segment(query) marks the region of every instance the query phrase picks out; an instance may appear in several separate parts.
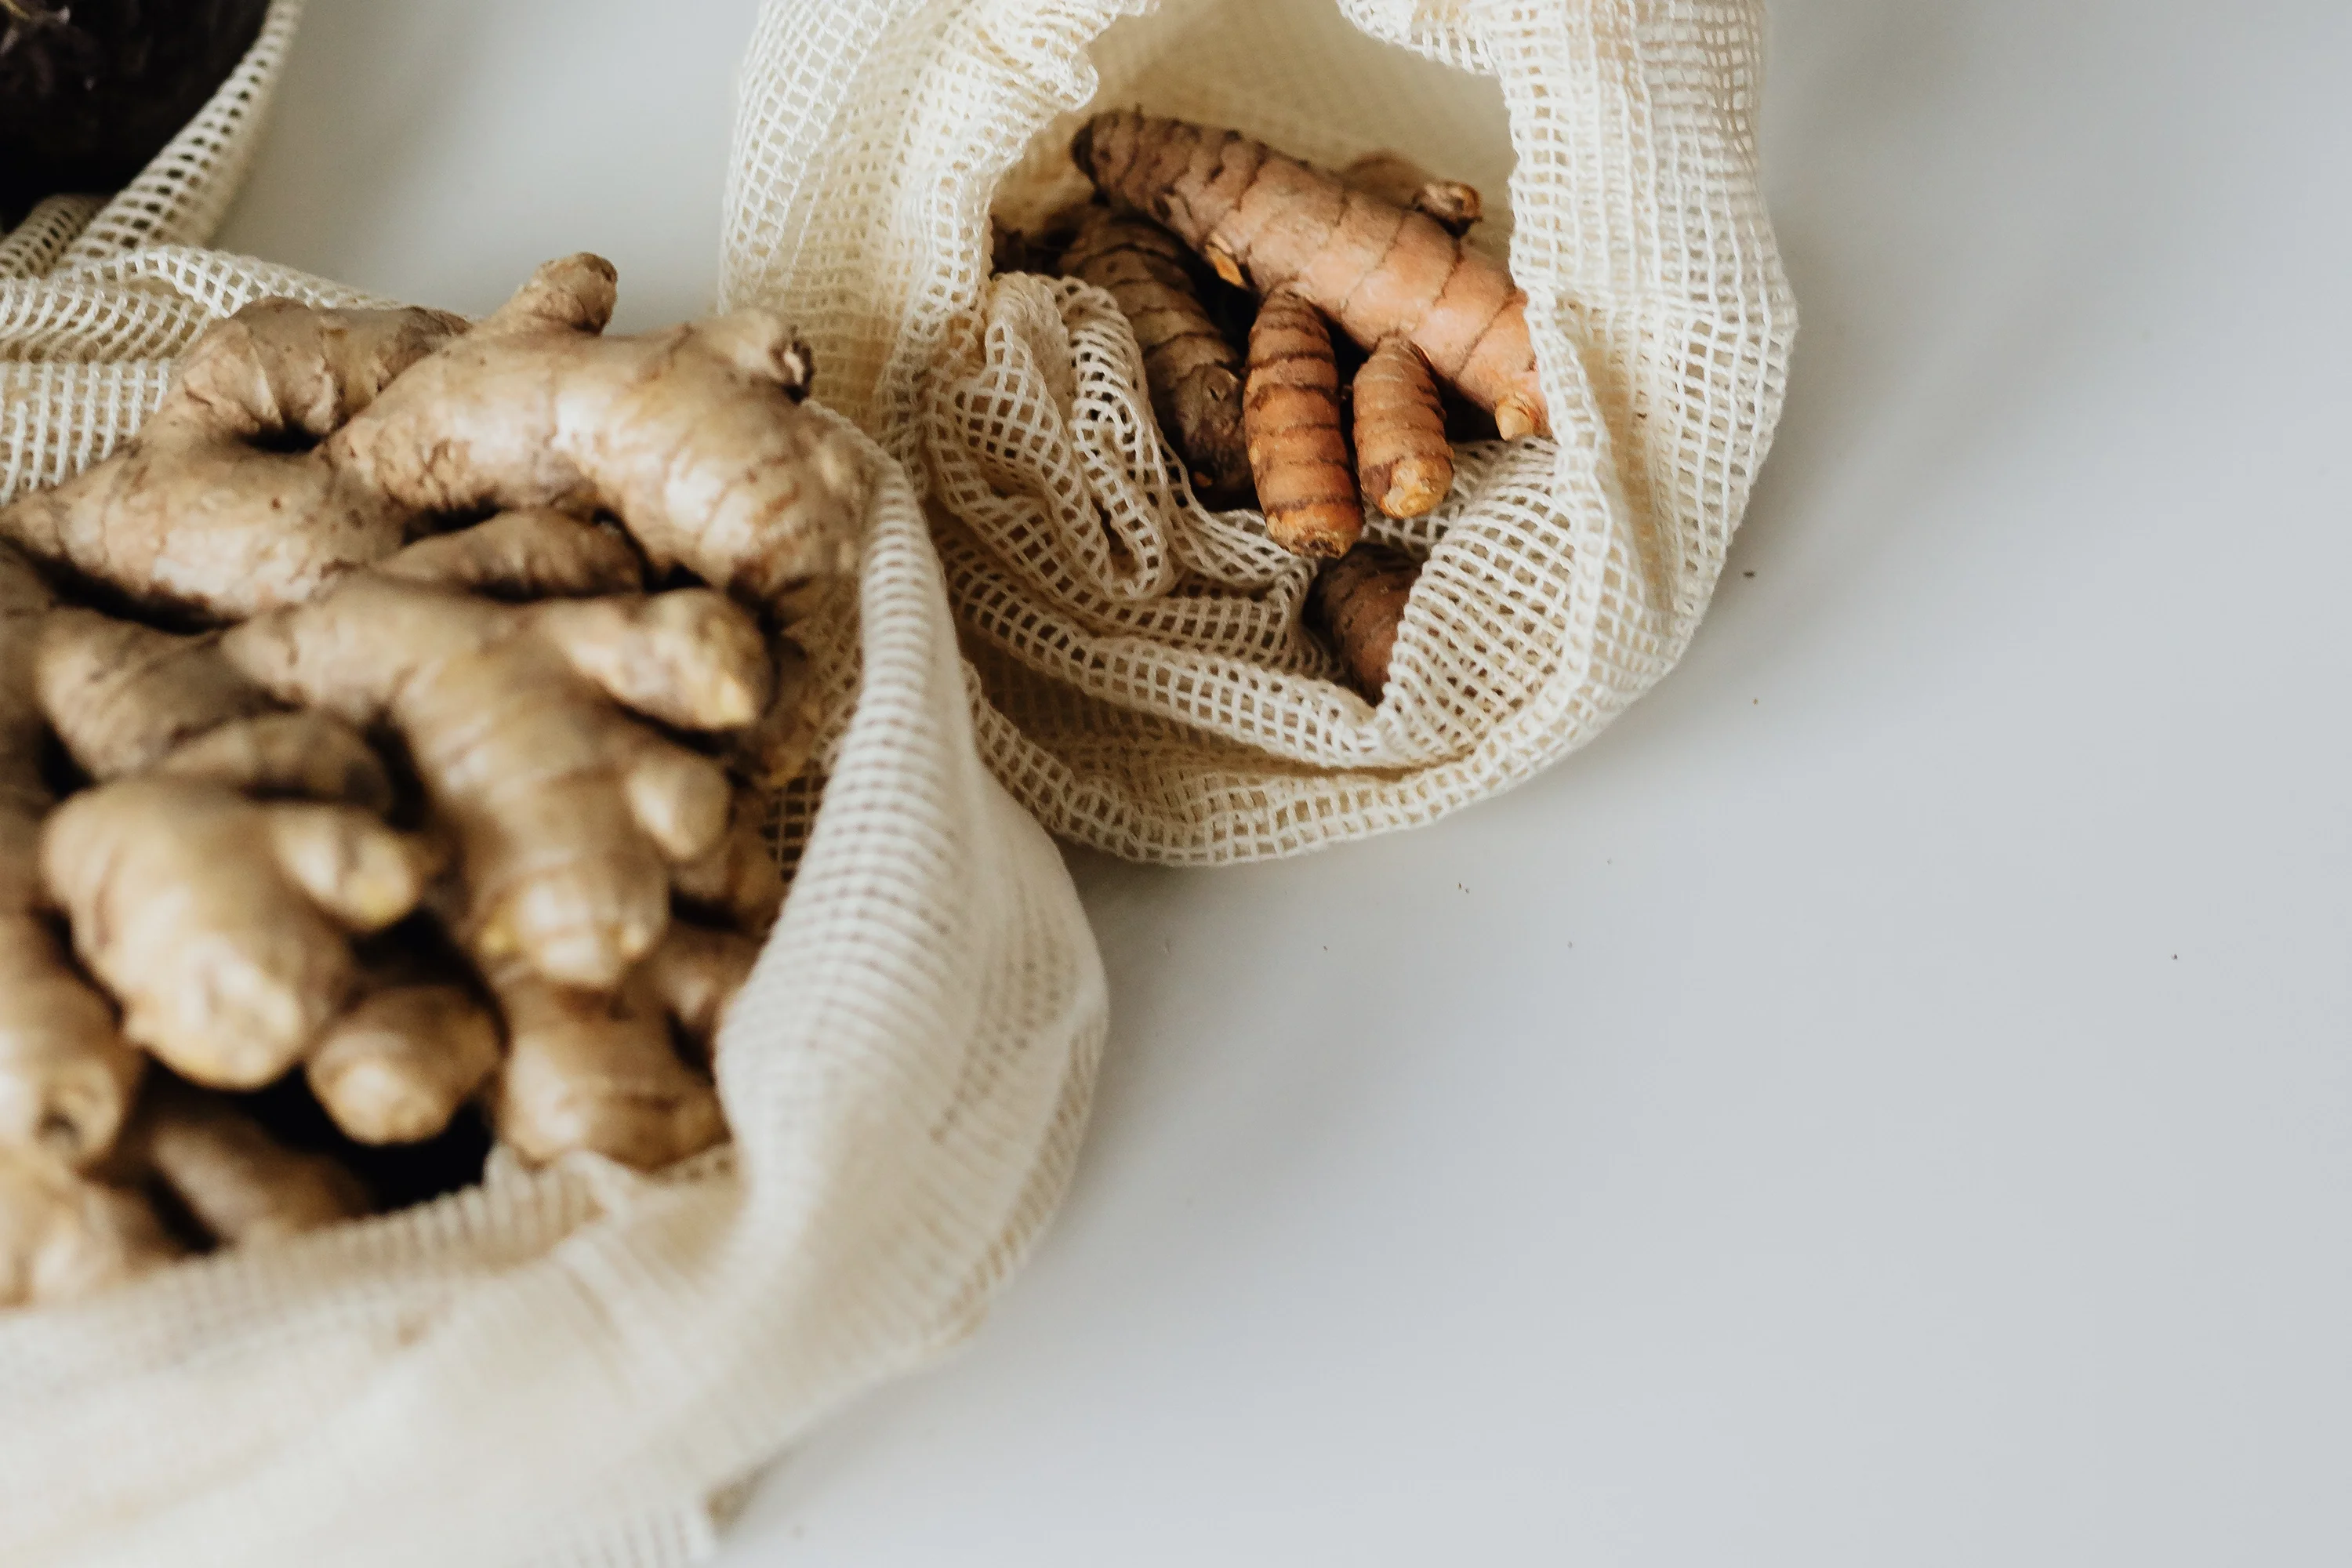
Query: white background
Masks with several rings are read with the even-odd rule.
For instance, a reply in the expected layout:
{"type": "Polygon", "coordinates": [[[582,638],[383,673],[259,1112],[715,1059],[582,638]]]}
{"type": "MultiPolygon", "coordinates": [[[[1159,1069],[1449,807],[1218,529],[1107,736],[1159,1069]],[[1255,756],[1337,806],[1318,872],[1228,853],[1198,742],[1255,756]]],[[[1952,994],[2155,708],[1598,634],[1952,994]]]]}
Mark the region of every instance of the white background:
{"type": "MultiPolygon", "coordinates": [[[[2308,1564],[2352,1560],[2352,641],[2341,628],[2352,551],[2352,6],[2144,0],[1781,0],[1765,102],[1766,184],[1804,320],[1785,421],[1715,608],[1683,668],[1584,753],[1513,795],[1425,831],[1263,868],[1176,874],[1076,858],[1114,983],[1115,1026],[1093,1137],[1065,1215],[978,1340],[950,1364],[847,1413],[762,1487],[731,1539],[726,1564],[2308,1564]]],[[[221,242],[413,300],[485,310],[541,257],[592,247],[621,264],[625,328],[698,312],[712,295],[732,81],[752,5],[315,0],[260,167],[221,242]]]]}

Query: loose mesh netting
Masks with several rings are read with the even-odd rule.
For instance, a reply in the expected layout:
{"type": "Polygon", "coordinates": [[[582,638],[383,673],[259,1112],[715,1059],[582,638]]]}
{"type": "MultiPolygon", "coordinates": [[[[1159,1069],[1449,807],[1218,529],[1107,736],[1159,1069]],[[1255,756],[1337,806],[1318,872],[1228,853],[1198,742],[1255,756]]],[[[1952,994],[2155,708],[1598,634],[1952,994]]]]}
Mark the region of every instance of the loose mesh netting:
{"type": "Polygon", "coordinates": [[[770,5],[746,76],[725,257],[728,295],[778,304],[807,327],[835,377],[832,395],[922,481],[973,675],[982,753],[1016,797],[1055,832],[1135,859],[1202,863],[1276,856],[1426,821],[1518,781],[1590,738],[1676,661],[1704,612],[1778,415],[1795,316],[1758,189],[1754,138],[1762,8],[1738,0],[912,0],[902,5],[770,5]],[[991,200],[1045,184],[1087,112],[1125,106],[1240,129],[1318,163],[1389,147],[1486,192],[1491,216],[1473,239],[1506,257],[1522,288],[1556,438],[1467,447],[1450,500],[1411,523],[1369,515],[1369,534],[1426,557],[1377,707],[1338,682],[1331,654],[1299,626],[1311,565],[1270,546],[1254,512],[1204,510],[1154,431],[1133,335],[1106,294],[1075,282],[989,272],[991,200]]]}
{"type": "MultiPolygon", "coordinates": [[[[1075,1159],[1108,1012],[1098,955],[1058,853],[979,763],[954,626],[922,510],[898,464],[865,441],[876,497],[855,595],[804,632],[828,696],[820,771],[778,804],[794,880],[784,913],[719,1040],[717,1073],[735,1145],[649,1178],[585,1155],[533,1171],[497,1155],[482,1184],[422,1207],[179,1266],[76,1306],[0,1312],[0,1562],[224,1568],[524,1563],[657,1568],[707,1554],[719,1503],[792,1440],[866,1386],[929,1362],[970,1331],[1054,1209],[1075,1159]]],[[[79,470],[130,436],[154,407],[178,354],[207,323],[265,294],[363,305],[366,296],[260,261],[203,248],[247,167],[300,5],[276,0],[258,42],[205,110],[131,188],[110,199],[53,198],[0,238],[0,500],[79,470]]]]}

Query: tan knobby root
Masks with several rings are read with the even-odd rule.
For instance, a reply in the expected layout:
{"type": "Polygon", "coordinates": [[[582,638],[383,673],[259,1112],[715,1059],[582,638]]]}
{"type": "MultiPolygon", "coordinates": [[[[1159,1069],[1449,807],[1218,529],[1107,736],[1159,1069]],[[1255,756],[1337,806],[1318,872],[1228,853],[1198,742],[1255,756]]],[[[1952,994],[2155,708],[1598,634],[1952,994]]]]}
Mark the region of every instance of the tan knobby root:
{"type": "Polygon", "coordinates": [[[499,310],[417,364],[326,444],[329,462],[389,499],[425,512],[457,514],[524,506],[619,516],[659,573],[677,566],[761,609],[789,613],[816,582],[854,569],[865,520],[866,478],[853,443],[801,406],[812,369],[807,349],[772,313],[749,310],[633,337],[601,338],[614,300],[611,263],[584,254],[549,262],[499,310]]]}
{"type": "Polygon", "coordinates": [[[39,879],[39,831],[53,802],[41,765],[47,733],[37,708],[33,677],[39,630],[51,610],[51,594],[26,561],[6,545],[0,545],[0,1150],[39,1148],[68,1165],[86,1164],[111,1145],[141,1079],[143,1059],[121,1036],[110,1003],[76,970],[53,929],[39,879]]]}
{"type": "Polygon", "coordinates": [[[758,627],[729,600],[707,589],[509,605],[380,574],[360,574],[311,603],[253,619],[226,634],[222,647],[240,670],[285,701],[331,710],[358,726],[387,724],[401,736],[432,812],[455,840],[465,894],[459,940],[485,966],[516,958],[555,984],[608,988],[656,944],[667,921],[671,868],[705,856],[726,830],[732,794],[720,764],[667,738],[647,722],[714,732],[748,725],[769,708],[773,676],[758,627]]]}
{"type": "Polygon", "coordinates": [[[80,953],[126,1008],[125,1032],[194,1082],[254,1088],[289,1068],[359,991],[351,939],[402,918],[416,901],[436,858],[431,846],[393,832],[378,816],[392,803],[392,784],[379,758],[352,727],[325,712],[287,711],[225,659],[218,634],[173,635],[80,608],[57,608],[43,624],[34,673],[42,708],[73,758],[99,786],[71,799],[50,818],[43,843],[47,893],[69,914],[80,953]]]}
{"type": "Polygon", "coordinates": [[[1264,300],[1251,333],[1244,408],[1248,453],[1269,537],[1294,554],[1336,558],[1351,546],[1364,526],[1360,497],[1341,422],[1339,374],[1328,332],[1319,311],[1298,294],[1284,288],[1264,300]]]}
{"type": "Polygon", "coordinates": [[[437,858],[429,846],[390,828],[373,811],[335,802],[256,800],[233,784],[155,773],[120,780],[71,796],[50,816],[41,836],[41,869],[47,893],[68,915],[81,960],[123,1006],[123,1034],[190,1080],[223,1088],[259,1088],[288,1070],[353,996],[358,977],[351,940],[402,920],[420,900],[437,858]]]}
{"type": "Polygon", "coordinates": [[[709,1078],[680,1053],[690,1048],[705,1062],[726,1006],[748,974],[760,949],[756,939],[677,921],[669,925],[660,946],[609,992],[593,994],[554,986],[518,965],[490,965],[487,977],[507,1022],[508,1053],[492,1098],[492,1121],[500,1140],[534,1163],[585,1149],[640,1168],[654,1169],[710,1146],[725,1137],[725,1121],[709,1078]]]}
{"type": "Polygon", "coordinates": [[[709,1075],[710,1052],[728,1006],[748,976],[784,898],[783,885],[754,794],[739,790],[728,831],[706,856],[674,869],[678,909],[659,943],[609,994],[584,994],[550,985],[517,964],[491,965],[487,972],[508,1026],[508,1054],[490,1101],[493,1124],[502,1141],[535,1163],[586,1149],[641,1168],[657,1168],[720,1140],[725,1126],[709,1075]]]}
{"type": "Polygon", "coordinates": [[[121,1162],[163,1187],[210,1240],[225,1247],[276,1243],[371,1211],[371,1194],[353,1173],[330,1155],[293,1150],[277,1141],[258,1122],[225,1099],[166,1081],[154,1087],[125,1136],[121,1162]]]}
{"type": "Polygon", "coordinates": [[[1549,432],[1549,419],[1525,316],[1526,299],[1504,267],[1467,246],[1430,216],[1349,185],[1339,176],[1279,153],[1240,133],[1119,110],[1093,117],[1073,141],[1072,156],[1107,197],[1157,219],[1204,257],[1230,283],[1246,281],[1265,297],[1287,287],[1327,313],[1366,350],[1396,334],[1409,338],[1440,375],[1493,415],[1504,437],[1549,432]]]}
{"type": "Polygon", "coordinates": [[[0,533],[34,555],[112,586],[142,604],[226,618],[307,597],[344,571],[379,560],[401,546],[416,510],[352,479],[318,445],[394,377],[464,327],[461,319],[431,310],[326,310],[272,298],[251,304],[204,333],[183,359],[170,391],[136,437],[81,475],[0,508],[0,533]]]}
{"type": "Polygon", "coordinates": [[[454,963],[433,962],[413,948],[363,957],[359,998],[325,1027],[307,1055],[304,1074],[314,1097],[343,1133],[364,1144],[420,1142],[440,1134],[497,1069],[500,1059],[500,1023],[488,1005],[454,963]]]}
{"type": "Polygon", "coordinates": [[[1243,422],[1243,359],[1206,311],[1188,273],[1184,249],[1170,232],[1147,219],[1095,206],[1084,213],[1075,239],[1059,259],[1061,272],[1108,290],[1133,329],[1143,355],[1147,384],[1160,429],[1184,463],[1196,489],[1211,501],[1229,503],[1244,493],[1251,475],[1243,422]]]}
{"type": "Polygon", "coordinates": [[[332,1157],[288,1149],[229,1100],[164,1079],[152,1086],[106,1161],[91,1173],[78,1173],[41,1152],[0,1147],[0,1308],[57,1305],[82,1299],[184,1256],[187,1249],[157,1212],[159,1200],[175,1214],[177,1226],[198,1247],[267,1245],[370,1212],[371,1199],[363,1184],[332,1157]]]}
{"type": "Polygon", "coordinates": [[[70,1302],[111,1287],[182,1255],[160,1224],[152,1205],[141,1193],[79,1175],[39,1150],[0,1145],[0,1309],[70,1302]]]}

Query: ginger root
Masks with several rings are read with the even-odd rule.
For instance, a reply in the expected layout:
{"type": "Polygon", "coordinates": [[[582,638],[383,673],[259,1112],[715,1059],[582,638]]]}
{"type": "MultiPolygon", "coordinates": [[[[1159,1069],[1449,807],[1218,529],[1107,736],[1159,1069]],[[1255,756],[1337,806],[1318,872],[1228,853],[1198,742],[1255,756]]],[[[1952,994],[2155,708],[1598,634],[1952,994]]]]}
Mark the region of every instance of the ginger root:
{"type": "Polygon", "coordinates": [[[1146,219],[1097,207],[1086,209],[1075,240],[1061,257],[1061,271],[1108,291],[1134,329],[1144,360],[1146,381],[1160,426],[1184,463],[1196,489],[1213,501],[1227,502],[1244,493],[1251,474],[1243,422],[1242,358],[1206,311],[1190,279],[1182,247],[1167,230],[1146,219]]]}
{"type": "Polygon", "coordinates": [[[40,841],[45,889],[68,916],[80,958],[124,1007],[123,1034],[191,1080],[226,1088],[257,1088],[289,1069],[353,994],[357,977],[351,937],[383,929],[408,914],[423,893],[436,858],[425,844],[393,830],[371,811],[340,803],[254,800],[230,784],[152,773],[121,780],[69,797],[47,820],[40,841]]]}
{"type": "Polygon", "coordinates": [[[1370,700],[1379,702],[1387,683],[1391,655],[1402,616],[1422,566],[1403,551],[1365,541],[1341,557],[1319,567],[1309,590],[1307,618],[1330,640],[1351,683],[1370,700]]]}
{"type": "Polygon", "coordinates": [[[125,1138],[122,1160],[161,1185],[211,1241],[226,1247],[272,1243],[370,1212],[373,1204],[366,1187],[333,1156],[289,1149],[228,1100],[167,1082],[157,1085],[125,1138]]]}
{"type": "Polygon", "coordinates": [[[0,1147],[0,1309],[77,1300],[184,1256],[188,1249],[159,1211],[159,1203],[190,1243],[199,1247],[268,1244],[371,1211],[367,1188],[333,1157],[287,1148],[228,1100],[167,1080],[152,1086],[116,1149],[95,1173],[79,1174],[39,1152],[0,1147]]]}
{"type": "Polygon", "coordinates": [[[1328,331],[1316,308],[1294,291],[1281,288],[1264,300],[1251,334],[1244,407],[1248,454],[1270,539],[1297,554],[1339,557],[1354,543],[1364,524],[1356,478],[1349,462],[1339,407],[1339,377],[1328,331]]]}
{"type": "Polygon", "coordinates": [[[551,263],[478,328],[433,311],[334,311],[264,300],[200,338],[145,430],[78,479],[0,509],[0,1301],[63,1299],[204,1244],[277,1238],[367,1211],[370,1194],[337,1160],[279,1144],[247,1106],[306,1147],[339,1131],[356,1162],[400,1187],[398,1143],[478,1159],[477,1106],[526,1159],[584,1151],[656,1167],[724,1138],[710,1047],[784,895],[765,822],[767,795],[804,763],[817,723],[807,658],[772,634],[857,562],[867,481],[857,439],[803,407],[808,353],[773,317],[750,310],[631,339],[600,336],[613,301],[610,265],[582,256],[551,263]],[[64,604],[9,539],[73,587],[179,630],[64,604]],[[76,771],[88,783],[59,804],[50,787],[76,771]]]}
{"type": "Polygon", "coordinates": [[[422,956],[414,942],[405,952],[378,952],[363,958],[360,998],[328,1025],[308,1053],[304,1073],[312,1094],[341,1131],[362,1144],[416,1143],[437,1136],[497,1069],[500,1059],[500,1025],[495,1014],[454,964],[422,956]]]}
{"type": "Polygon", "coordinates": [[[0,544],[0,1151],[42,1148],[68,1164],[84,1165],[110,1146],[126,1115],[142,1071],[143,1058],[120,1036],[112,1005],[74,969],[52,928],[39,879],[40,824],[54,804],[41,767],[47,732],[36,701],[33,669],[40,627],[52,608],[50,592],[20,554],[0,544]]]}
{"type": "Polygon", "coordinates": [[[1442,402],[1425,360],[1408,340],[1393,336],[1378,345],[1359,370],[1353,384],[1354,441],[1362,487],[1381,510],[1392,517],[1410,518],[1433,510],[1450,490],[1453,478],[1452,448],[1446,438],[1442,402]]]}
{"type": "Polygon", "coordinates": [[[609,987],[657,942],[667,920],[671,866],[699,859],[725,833],[732,795],[721,766],[665,737],[646,721],[709,732],[747,725],[768,708],[772,677],[759,629],[730,601],[706,589],[509,605],[380,574],[357,575],[309,604],[252,619],[225,634],[222,649],[243,672],[283,700],[328,710],[358,725],[388,724],[401,736],[432,812],[455,835],[467,899],[460,941],[484,963],[517,957],[552,983],[594,989],[609,987]]]}
{"type": "Polygon", "coordinates": [[[164,1232],[151,1204],[138,1192],[84,1177],[39,1152],[0,1144],[0,1309],[68,1302],[84,1298],[179,1257],[182,1251],[164,1232]]]}
{"type": "Polygon", "coordinates": [[[1525,316],[1526,299],[1505,268],[1466,246],[1432,216],[1348,185],[1340,177],[1284,155],[1240,133],[1117,110],[1092,118],[1073,141],[1072,156],[1098,189],[1117,204],[1155,217],[1202,255],[1231,283],[1246,279],[1265,297],[1286,287],[1329,315],[1367,351],[1391,336],[1406,336],[1444,379],[1493,415],[1505,438],[1549,432],[1549,419],[1525,316]]]}
{"type": "Polygon", "coordinates": [[[204,333],[182,361],[173,385],[137,437],[71,480],[0,507],[0,533],[36,557],[109,584],[145,605],[229,618],[307,597],[343,571],[380,559],[400,547],[415,516],[414,510],[359,481],[336,466],[318,444],[400,374],[464,327],[461,319],[428,310],[326,311],[272,298],[247,306],[204,333]]]}
{"type": "Polygon", "coordinates": [[[526,507],[608,510],[621,519],[658,573],[679,567],[759,608],[791,609],[815,581],[855,568],[865,511],[866,479],[854,446],[800,407],[812,369],[808,351],[774,315],[749,310],[634,337],[601,338],[615,298],[612,264],[584,253],[548,263],[493,315],[415,365],[326,443],[330,464],[376,492],[421,511],[448,514],[526,507]]]}

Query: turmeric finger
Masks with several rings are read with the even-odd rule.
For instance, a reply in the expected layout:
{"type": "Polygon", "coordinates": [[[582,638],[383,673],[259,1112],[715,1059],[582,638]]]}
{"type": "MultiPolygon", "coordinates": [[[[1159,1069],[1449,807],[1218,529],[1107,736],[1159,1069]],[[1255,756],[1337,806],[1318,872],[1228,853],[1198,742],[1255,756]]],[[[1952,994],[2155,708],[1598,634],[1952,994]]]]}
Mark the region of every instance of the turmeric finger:
{"type": "Polygon", "coordinates": [[[1398,519],[1420,516],[1431,510],[1445,497],[1453,479],[1452,452],[1445,436],[1444,409],[1425,360],[1408,340],[1392,336],[1377,346],[1358,373],[1353,385],[1354,435],[1362,487],[1382,511],[1398,519]]]}
{"type": "Polygon", "coordinates": [[[1150,220],[1097,207],[1087,209],[1075,241],[1061,258],[1061,271],[1108,291],[1137,333],[1151,403],[1162,432],[1181,458],[1197,489],[1214,500],[1233,498],[1245,490],[1250,472],[1243,424],[1242,357],[1213,321],[1192,285],[1180,242],[1150,220]]]}
{"type": "Polygon", "coordinates": [[[1469,247],[1428,215],[1348,186],[1339,176],[1287,157],[1239,133],[1119,110],[1094,117],[1071,144],[1077,164],[1113,202],[1156,217],[1233,281],[1245,276],[1264,295],[1290,286],[1368,350],[1391,335],[1407,335],[1440,375],[1493,415],[1504,437],[1549,432],[1549,417],[1525,317],[1526,298],[1502,265],[1469,247]]]}
{"type": "Polygon", "coordinates": [[[1248,453],[1270,539],[1296,554],[1339,557],[1354,542],[1364,525],[1358,489],[1349,460],[1339,410],[1339,380],[1329,335],[1318,311],[1297,293],[1282,289],[1265,298],[1252,331],[1244,409],[1248,453]]]}
{"type": "Polygon", "coordinates": [[[1311,586],[1307,608],[1307,617],[1330,641],[1351,683],[1369,700],[1379,702],[1387,683],[1391,658],[1401,619],[1421,563],[1402,551],[1369,541],[1320,567],[1311,586]]]}

